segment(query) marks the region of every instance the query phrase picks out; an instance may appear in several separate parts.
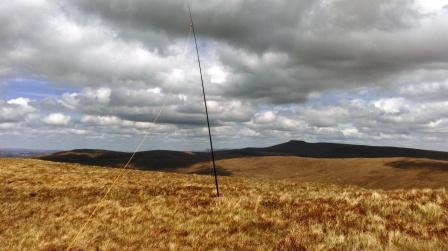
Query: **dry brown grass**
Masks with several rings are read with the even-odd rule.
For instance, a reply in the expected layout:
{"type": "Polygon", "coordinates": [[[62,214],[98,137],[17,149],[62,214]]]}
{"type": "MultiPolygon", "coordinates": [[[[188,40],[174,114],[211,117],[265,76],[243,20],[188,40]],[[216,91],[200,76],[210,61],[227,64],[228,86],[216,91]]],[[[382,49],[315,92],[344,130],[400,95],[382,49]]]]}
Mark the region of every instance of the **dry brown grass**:
{"type": "MultiPolygon", "coordinates": [[[[155,250],[206,250],[210,249],[229,250],[241,249],[248,250],[363,250],[448,250],[448,193],[444,190],[418,189],[385,191],[311,183],[297,183],[285,181],[270,181],[230,177],[220,177],[223,197],[215,198],[212,178],[208,176],[187,175],[152,172],[130,171],[112,192],[91,223],[75,244],[74,250],[155,250]]],[[[4,250],[64,250],[94,207],[103,190],[121,170],[87,167],[74,164],[64,164],[33,160],[0,159],[0,194],[2,202],[0,206],[0,248],[4,250]]]]}
{"type": "MultiPolygon", "coordinates": [[[[426,159],[406,158],[358,158],[336,159],[308,158],[287,156],[274,156],[270,157],[261,157],[239,158],[220,160],[217,163],[220,169],[234,176],[241,177],[268,179],[284,179],[297,182],[316,182],[329,183],[343,185],[354,185],[366,188],[381,189],[422,188],[447,188],[448,184],[448,161],[442,161],[426,159]]],[[[183,168],[177,171],[188,173],[192,173],[197,172],[205,167],[210,174],[209,164],[199,163],[187,168],[183,168]]]]}

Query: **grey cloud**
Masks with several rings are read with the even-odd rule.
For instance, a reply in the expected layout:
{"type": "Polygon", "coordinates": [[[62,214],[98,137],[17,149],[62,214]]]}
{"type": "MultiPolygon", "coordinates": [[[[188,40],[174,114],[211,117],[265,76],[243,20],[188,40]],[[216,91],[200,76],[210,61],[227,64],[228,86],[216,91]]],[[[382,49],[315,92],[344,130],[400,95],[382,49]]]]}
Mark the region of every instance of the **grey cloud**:
{"type": "MultiPolygon", "coordinates": [[[[267,138],[278,140],[295,138],[366,143],[393,142],[397,140],[418,146],[421,139],[443,146],[439,139],[447,136],[446,82],[448,78],[448,37],[441,35],[448,32],[447,15],[422,15],[411,0],[268,1],[244,0],[227,1],[221,0],[203,1],[195,0],[192,4],[204,70],[213,128],[224,143],[243,137],[250,139],[267,138]],[[341,100],[328,100],[327,105],[316,105],[319,95],[330,92],[346,92],[354,97],[341,100]],[[371,92],[371,87],[382,89],[383,93],[375,93],[364,99],[351,90],[358,88],[371,92]],[[208,69],[217,66],[227,74],[221,81],[214,81],[208,69]]],[[[55,132],[93,139],[132,138],[145,130],[141,123],[151,122],[165,102],[159,126],[153,128],[158,137],[171,139],[180,135],[197,140],[206,134],[200,85],[191,36],[187,42],[188,18],[185,1],[140,0],[130,1],[83,1],[16,1],[0,6],[0,54],[0,84],[12,76],[44,79],[56,85],[75,85],[83,91],[28,102],[33,111],[24,109],[23,105],[0,101],[0,133],[11,132],[12,124],[17,126],[13,131],[19,134],[28,130],[43,135],[55,132]],[[51,113],[63,113],[70,117],[70,128],[57,130],[41,121],[51,113]]]]}
{"type": "MultiPolygon", "coordinates": [[[[299,19],[301,13],[307,10],[312,3],[308,1],[278,1],[274,3],[267,1],[231,1],[217,0],[213,1],[192,1],[193,12],[200,34],[213,38],[239,41],[242,45],[246,44],[251,45],[260,41],[260,47],[265,47],[265,31],[274,31],[283,26],[288,27],[295,24],[299,19]]],[[[159,30],[167,34],[183,36],[189,24],[186,1],[177,0],[173,1],[154,0],[152,1],[133,1],[129,2],[111,1],[72,1],[73,4],[85,12],[94,14],[103,18],[114,26],[118,26],[121,31],[128,30],[136,30],[144,32],[149,29],[159,30]]]]}
{"type": "Polygon", "coordinates": [[[86,86],[116,85],[148,86],[159,86],[159,75],[170,70],[174,64],[178,63],[178,55],[172,54],[166,56],[151,48],[147,48],[140,41],[134,40],[130,41],[117,36],[113,27],[104,26],[101,21],[91,17],[89,22],[81,22],[64,11],[68,6],[43,1],[41,2],[18,2],[0,7],[1,17],[5,17],[0,33],[2,37],[0,44],[0,52],[4,55],[0,60],[0,68],[13,69],[8,75],[13,74],[23,76],[42,76],[54,83],[69,85],[86,86]]]}
{"type": "Polygon", "coordinates": [[[30,104],[29,105],[30,101],[29,99],[22,98],[18,98],[16,99],[12,99],[8,101],[0,100],[0,123],[17,122],[21,121],[27,115],[35,111],[34,106],[33,108],[30,104]]]}
{"type": "Polygon", "coordinates": [[[289,137],[315,141],[348,142],[364,144],[387,145],[416,146],[436,149],[435,146],[442,147],[444,136],[448,131],[446,118],[448,103],[437,101],[405,99],[401,101],[403,103],[392,102],[388,104],[384,102],[380,105],[375,104],[382,101],[393,101],[395,98],[380,98],[370,101],[361,101],[349,98],[337,103],[333,103],[330,107],[313,105],[302,106],[293,112],[278,111],[268,124],[255,119],[246,126],[263,135],[273,137],[280,135],[286,139],[289,137]],[[402,109],[403,104],[412,109],[402,109]],[[395,113],[387,113],[391,110],[395,113]]]}
{"type": "MultiPolygon", "coordinates": [[[[158,123],[176,124],[179,125],[183,124],[188,125],[203,126],[205,122],[204,107],[202,97],[180,95],[178,94],[163,93],[160,89],[133,89],[119,88],[113,89],[103,87],[95,89],[87,88],[78,93],[68,93],[56,98],[43,100],[38,106],[43,109],[47,110],[54,109],[64,109],[71,112],[97,116],[114,116],[121,119],[139,122],[152,122],[160,112],[158,119],[158,123]]],[[[213,126],[219,126],[228,123],[236,123],[249,121],[256,110],[250,103],[237,100],[219,99],[209,99],[208,104],[213,126]]]]}
{"type": "MultiPolygon", "coordinates": [[[[359,1],[229,1],[216,0],[212,1],[193,1],[192,5],[203,52],[216,54],[216,59],[229,70],[229,78],[222,88],[211,88],[211,93],[220,96],[278,104],[287,103],[304,103],[309,97],[309,93],[374,85],[390,85],[404,74],[412,74],[421,69],[433,70],[447,69],[448,55],[444,45],[448,43],[446,38],[438,35],[448,31],[447,23],[440,20],[425,26],[420,21],[425,18],[410,1],[403,0],[359,1]]],[[[63,3],[52,1],[36,6],[17,6],[13,10],[3,7],[2,12],[13,11],[25,17],[19,22],[9,19],[1,32],[6,40],[1,44],[10,52],[1,65],[10,66],[24,74],[46,75],[51,81],[87,86],[117,86],[162,87],[166,90],[170,69],[184,67],[183,74],[190,74],[186,82],[197,82],[189,72],[197,72],[193,60],[180,62],[171,47],[175,44],[180,45],[185,38],[188,21],[185,1],[87,1],[81,0],[63,3]],[[38,33],[29,32],[30,27],[42,31],[38,33]]],[[[178,82],[173,89],[177,92],[192,95],[191,91],[178,82]]]]}
{"type": "MultiPolygon", "coordinates": [[[[318,31],[327,31],[339,32],[339,29],[348,30],[389,30],[404,29],[413,25],[419,16],[419,12],[412,7],[412,1],[400,0],[388,1],[384,0],[380,1],[321,1],[257,1],[253,0],[247,1],[240,0],[231,2],[220,0],[213,1],[192,1],[193,14],[201,34],[212,38],[221,39],[253,50],[257,48],[264,51],[270,48],[278,48],[278,42],[283,40],[288,34],[296,34],[300,35],[318,31]]],[[[165,2],[161,0],[143,1],[139,0],[126,2],[101,0],[93,2],[81,0],[82,1],[71,1],[73,5],[85,12],[97,15],[121,30],[159,30],[169,34],[183,34],[188,18],[186,11],[186,2],[181,0],[165,2]]]]}
{"type": "Polygon", "coordinates": [[[448,95],[448,80],[443,82],[432,82],[416,84],[409,85],[399,88],[399,94],[410,97],[414,99],[427,100],[445,100],[448,95]]]}
{"type": "MultiPolygon", "coordinates": [[[[391,97],[377,97],[370,100],[360,100],[355,92],[328,106],[323,106],[318,103],[309,103],[305,105],[295,105],[289,109],[270,107],[273,111],[257,112],[244,115],[252,118],[242,122],[235,122],[234,113],[227,114],[232,104],[223,102],[220,106],[216,104],[211,106],[216,120],[221,123],[212,129],[218,142],[223,146],[235,146],[234,141],[244,137],[245,142],[260,142],[261,138],[266,138],[273,143],[293,138],[317,141],[348,142],[366,144],[388,144],[406,146],[416,146],[428,148],[443,147],[444,136],[448,131],[448,123],[444,118],[448,117],[447,101],[416,99],[412,97],[397,97],[398,91],[391,97]],[[223,122],[228,115],[231,122],[223,122]],[[225,114],[220,117],[220,113],[225,114]]],[[[148,131],[152,137],[161,137],[168,141],[175,140],[188,140],[203,142],[207,133],[203,127],[205,120],[204,115],[192,109],[190,113],[182,114],[173,107],[168,107],[167,111],[161,117],[160,123],[154,124],[148,123],[154,114],[151,109],[157,108],[130,106],[126,107],[114,106],[107,110],[107,115],[94,114],[95,112],[76,109],[72,110],[83,114],[82,116],[71,114],[70,128],[58,127],[57,134],[55,126],[47,125],[41,121],[47,116],[46,110],[38,110],[33,112],[39,115],[24,121],[16,121],[22,125],[14,127],[14,131],[20,135],[26,135],[30,133],[41,135],[45,137],[56,134],[62,137],[95,138],[107,141],[113,138],[120,142],[134,137],[148,131]],[[119,141],[117,137],[122,137],[119,141]]],[[[5,132],[12,133],[11,126],[0,122],[0,138],[5,132]]],[[[32,104],[37,109],[42,108],[37,101],[32,104]]]]}

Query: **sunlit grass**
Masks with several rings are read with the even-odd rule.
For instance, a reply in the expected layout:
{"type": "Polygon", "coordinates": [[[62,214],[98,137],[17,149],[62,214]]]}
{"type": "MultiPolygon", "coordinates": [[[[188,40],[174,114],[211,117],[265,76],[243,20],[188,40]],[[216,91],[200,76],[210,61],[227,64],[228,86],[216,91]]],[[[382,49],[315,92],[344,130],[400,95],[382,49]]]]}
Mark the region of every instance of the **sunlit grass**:
{"type": "MultiPolygon", "coordinates": [[[[224,177],[220,178],[222,197],[215,198],[213,177],[152,172],[130,171],[112,191],[91,222],[75,243],[73,250],[89,250],[93,249],[108,250],[145,250],[160,249],[183,250],[233,249],[256,250],[331,250],[448,250],[448,196],[445,190],[420,189],[383,191],[314,183],[300,183],[224,177]]],[[[116,169],[96,168],[34,160],[0,159],[0,196],[2,202],[0,206],[0,250],[65,250],[94,208],[103,191],[122,170],[116,169]]]]}

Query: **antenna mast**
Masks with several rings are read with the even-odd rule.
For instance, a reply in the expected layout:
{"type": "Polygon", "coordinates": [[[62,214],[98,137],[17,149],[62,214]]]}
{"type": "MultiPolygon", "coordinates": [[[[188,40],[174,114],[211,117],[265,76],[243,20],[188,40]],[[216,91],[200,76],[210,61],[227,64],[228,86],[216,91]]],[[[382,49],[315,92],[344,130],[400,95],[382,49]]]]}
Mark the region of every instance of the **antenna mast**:
{"type": "Polygon", "coordinates": [[[217,197],[219,197],[219,190],[217,174],[216,169],[214,152],[211,133],[209,118],[208,111],[206,96],[205,91],[203,78],[201,64],[200,60],[199,53],[196,36],[193,20],[191,12],[190,5],[188,5],[189,15],[193,33],[194,38],[198,64],[201,81],[203,94],[204,105],[206,113],[206,117],[208,130],[211,153],[214,174],[216,189],[217,197]]]}

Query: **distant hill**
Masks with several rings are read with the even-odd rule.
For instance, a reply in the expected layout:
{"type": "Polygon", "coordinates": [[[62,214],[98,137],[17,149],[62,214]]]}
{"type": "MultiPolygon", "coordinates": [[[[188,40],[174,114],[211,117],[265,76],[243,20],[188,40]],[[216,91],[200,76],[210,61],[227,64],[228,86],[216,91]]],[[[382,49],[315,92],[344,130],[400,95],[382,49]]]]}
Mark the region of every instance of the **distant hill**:
{"type": "Polygon", "coordinates": [[[51,154],[56,152],[58,151],[48,150],[34,150],[30,149],[14,148],[0,148],[0,157],[34,157],[38,156],[51,154]]]}
{"type": "Polygon", "coordinates": [[[310,143],[303,141],[297,141],[294,140],[278,145],[259,149],[268,153],[277,153],[283,155],[288,155],[304,157],[325,158],[368,158],[391,157],[400,157],[423,158],[442,160],[448,160],[448,152],[424,150],[408,148],[384,146],[373,146],[348,144],[330,143],[310,143]]]}
{"type": "MultiPolygon", "coordinates": [[[[331,183],[345,185],[356,185],[368,188],[392,189],[399,188],[433,188],[446,187],[448,179],[448,153],[444,152],[433,151],[394,147],[385,147],[328,143],[309,143],[302,141],[290,141],[285,143],[263,148],[248,148],[229,150],[221,150],[216,152],[217,166],[218,175],[270,179],[275,179],[331,183]]],[[[210,154],[206,152],[187,152],[158,150],[138,152],[132,162],[130,167],[134,169],[209,175],[213,174],[210,163],[210,154]]],[[[54,153],[39,157],[39,159],[52,161],[111,167],[123,167],[132,153],[101,150],[79,149],[75,150],[54,153]]]]}
{"type": "MultiPolygon", "coordinates": [[[[320,158],[375,158],[396,157],[423,158],[437,160],[448,160],[448,153],[444,152],[395,147],[358,145],[329,143],[311,143],[293,140],[285,143],[263,148],[248,148],[228,150],[221,150],[216,152],[216,157],[218,160],[234,158],[269,156],[290,156],[320,158]]],[[[154,170],[175,171],[176,169],[190,166],[194,164],[210,160],[210,154],[206,152],[190,152],[157,150],[149,151],[138,152],[132,162],[134,168],[145,170],[154,170]]],[[[130,157],[132,153],[102,150],[82,149],[77,150],[58,152],[39,157],[39,159],[61,162],[76,163],[115,167],[122,167],[130,157]]]]}
{"type": "MultiPolygon", "coordinates": [[[[156,150],[152,151],[137,152],[131,164],[135,169],[150,170],[154,170],[173,171],[178,168],[209,160],[209,154],[202,152],[187,152],[160,150],[156,150]]],[[[38,159],[60,162],[85,164],[112,167],[123,167],[133,153],[103,150],[81,149],[77,149],[75,150],[58,152],[38,157],[38,159]]]]}

